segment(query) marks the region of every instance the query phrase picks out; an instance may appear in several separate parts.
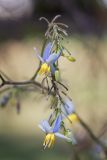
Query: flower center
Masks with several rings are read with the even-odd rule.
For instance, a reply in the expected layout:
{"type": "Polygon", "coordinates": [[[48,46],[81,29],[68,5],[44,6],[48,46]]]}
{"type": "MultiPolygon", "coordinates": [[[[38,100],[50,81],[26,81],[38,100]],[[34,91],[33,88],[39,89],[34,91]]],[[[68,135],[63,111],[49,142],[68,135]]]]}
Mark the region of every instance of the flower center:
{"type": "Polygon", "coordinates": [[[44,147],[44,149],[48,146],[49,149],[52,145],[53,147],[53,145],[55,141],[55,137],[54,133],[50,133],[46,135],[43,145],[44,147]]]}
{"type": "Polygon", "coordinates": [[[50,72],[50,67],[47,63],[43,63],[41,66],[40,71],[39,69],[39,74],[45,74],[50,72]]]}

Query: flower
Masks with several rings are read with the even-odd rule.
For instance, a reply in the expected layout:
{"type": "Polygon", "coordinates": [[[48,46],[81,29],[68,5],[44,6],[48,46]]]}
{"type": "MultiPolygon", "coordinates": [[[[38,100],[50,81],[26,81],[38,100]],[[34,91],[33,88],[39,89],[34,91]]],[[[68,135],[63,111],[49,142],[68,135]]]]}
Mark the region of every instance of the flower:
{"type": "Polygon", "coordinates": [[[0,105],[1,107],[5,107],[9,101],[11,96],[11,93],[8,93],[1,98],[3,99],[0,99],[0,105]]]}
{"type": "Polygon", "coordinates": [[[64,116],[68,117],[68,118],[71,122],[78,121],[78,118],[75,112],[74,106],[71,100],[67,98],[64,103],[65,104],[62,104],[61,108],[64,115],[64,116]]]}
{"type": "MultiPolygon", "coordinates": [[[[62,52],[62,50],[61,50],[57,53],[53,52],[55,53],[51,53],[53,45],[50,41],[46,46],[43,53],[43,57],[42,57],[38,54],[36,54],[39,59],[42,63],[40,69],[38,73],[41,74],[47,74],[51,72],[53,73],[51,74],[54,74],[56,69],[55,68],[54,63],[55,65],[55,63],[58,59],[60,56],[62,52]]],[[[33,49],[36,50],[36,48],[33,49]]]]}
{"type": "Polygon", "coordinates": [[[49,149],[55,142],[55,136],[59,137],[63,139],[65,139],[71,141],[71,139],[60,133],[59,132],[61,125],[62,119],[62,115],[61,115],[57,116],[57,117],[55,121],[52,126],[51,126],[47,120],[42,121],[40,125],[39,126],[42,130],[42,131],[46,133],[46,136],[43,144],[44,148],[44,149],[48,146],[49,149]]]}

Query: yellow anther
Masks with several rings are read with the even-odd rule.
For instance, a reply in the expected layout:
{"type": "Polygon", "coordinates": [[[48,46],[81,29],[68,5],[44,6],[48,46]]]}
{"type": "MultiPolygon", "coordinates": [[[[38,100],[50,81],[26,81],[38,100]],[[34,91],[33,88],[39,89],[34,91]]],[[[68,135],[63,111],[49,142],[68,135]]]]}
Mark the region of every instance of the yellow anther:
{"type": "Polygon", "coordinates": [[[50,66],[48,66],[48,70],[47,68],[48,74],[50,71],[50,66]]]}
{"type": "Polygon", "coordinates": [[[55,137],[54,133],[50,133],[46,135],[43,145],[45,149],[48,145],[48,149],[49,148],[53,145],[55,141],[55,137]]]}
{"type": "Polygon", "coordinates": [[[45,74],[50,72],[50,65],[49,67],[47,63],[43,63],[41,66],[41,67],[38,73],[41,74],[45,74]]]}
{"type": "Polygon", "coordinates": [[[79,120],[76,114],[74,113],[70,115],[69,114],[68,118],[71,122],[75,122],[79,121],[79,120]]]}

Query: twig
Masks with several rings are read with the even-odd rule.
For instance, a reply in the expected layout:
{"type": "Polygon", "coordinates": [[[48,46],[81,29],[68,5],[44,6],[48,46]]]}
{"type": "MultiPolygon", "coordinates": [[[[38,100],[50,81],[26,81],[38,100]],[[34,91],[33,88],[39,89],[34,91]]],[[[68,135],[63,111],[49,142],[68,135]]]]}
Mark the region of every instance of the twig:
{"type": "Polygon", "coordinates": [[[62,87],[66,89],[67,92],[68,90],[68,88],[62,83],[58,81],[55,81],[62,86],[64,86],[62,87]]]}
{"type": "MultiPolygon", "coordinates": [[[[1,81],[2,81],[0,85],[0,89],[4,86],[21,86],[32,85],[36,86],[40,88],[42,88],[42,85],[38,82],[34,80],[23,81],[19,82],[10,80],[12,81],[9,81],[4,79],[2,75],[0,75],[0,77],[1,81]]],[[[44,87],[45,90],[48,91],[47,87],[44,87]]],[[[8,89],[9,89],[9,88],[8,87],[8,89]]]]}
{"type": "Polygon", "coordinates": [[[96,137],[90,128],[80,117],[80,116],[77,115],[80,123],[90,136],[94,142],[95,142],[101,146],[107,158],[107,146],[101,141],[100,140],[100,139],[96,137]]]}

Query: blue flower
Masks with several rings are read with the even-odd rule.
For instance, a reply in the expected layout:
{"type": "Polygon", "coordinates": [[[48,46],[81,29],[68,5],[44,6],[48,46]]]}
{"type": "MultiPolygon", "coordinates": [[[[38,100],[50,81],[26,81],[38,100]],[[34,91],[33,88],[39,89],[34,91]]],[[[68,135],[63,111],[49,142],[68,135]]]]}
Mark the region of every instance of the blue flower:
{"type": "MultiPolygon", "coordinates": [[[[50,41],[46,46],[43,53],[43,57],[42,57],[38,54],[36,53],[37,56],[42,63],[41,67],[38,73],[40,74],[44,74],[45,73],[46,74],[52,72],[52,74],[54,74],[56,69],[54,65],[56,61],[57,61],[60,56],[62,52],[62,50],[61,50],[57,53],[53,52],[55,53],[51,53],[52,51],[53,45],[50,41]]],[[[33,49],[36,50],[36,48],[33,49]]]]}
{"type": "Polygon", "coordinates": [[[43,145],[45,149],[48,145],[48,149],[49,147],[50,149],[51,145],[52,147],[55,141],[55,136],[65,139],[71,141],[71,139],[60,133],[59,132],[61,125],[62,119],[62,115],[59,115],[56,119],[52,126],[50,126],[49,122],[46,120],[42,121],[42,122],[39,126],[42,130],[42,131],[46,133],[46,135],[43,145]]]}
{"type": "Polygon", "coordinates": [[[61,105],[61,108],[64,115],[66,117],[72,122],[74,121],[78,121],[78,118],[75,112],[74,106],[71,100],[67,98],[66,98],[64,102],[65,103],[61,105]]]}
{"type": "Polygon", "coordinates": [[[11,93],[8,93],[1,98],[3,99],[0,99],[0,105],[3,107],[5,107],[9,101],[11,96],[11,93]]]}

